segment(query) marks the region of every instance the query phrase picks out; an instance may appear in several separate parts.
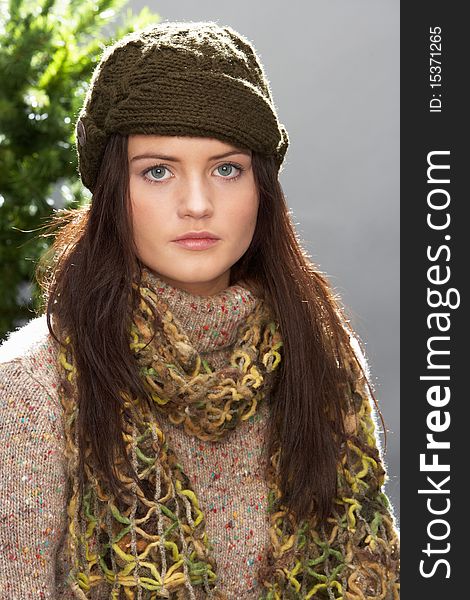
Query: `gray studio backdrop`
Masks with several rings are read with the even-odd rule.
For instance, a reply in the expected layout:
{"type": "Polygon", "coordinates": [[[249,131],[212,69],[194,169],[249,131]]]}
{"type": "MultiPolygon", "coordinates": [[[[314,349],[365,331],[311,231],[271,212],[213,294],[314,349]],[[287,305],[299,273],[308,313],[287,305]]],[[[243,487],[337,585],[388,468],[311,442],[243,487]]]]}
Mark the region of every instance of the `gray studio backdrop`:
{"type": "Polygon", "coordinates": [[[389,478],[386,489],[399,519],[399,4],[398,0],[292,0],[288,2],[275,0],[220,2],[208,0],[163,0],[151,2],[133,0],[129,6],[136,10],[146,5],[161,16],[162,21],[181,20],[186,21],[212,20],[222,25],[229,25],[244,35],[254,44],[266,69],[280,119],[289,131],[290,143],[281,179],[298,232],[313,260],[326,274],[348,309],[354,326],[365,343],[377,396],[387,429],[387,449],[385,455],[389,478]]]}

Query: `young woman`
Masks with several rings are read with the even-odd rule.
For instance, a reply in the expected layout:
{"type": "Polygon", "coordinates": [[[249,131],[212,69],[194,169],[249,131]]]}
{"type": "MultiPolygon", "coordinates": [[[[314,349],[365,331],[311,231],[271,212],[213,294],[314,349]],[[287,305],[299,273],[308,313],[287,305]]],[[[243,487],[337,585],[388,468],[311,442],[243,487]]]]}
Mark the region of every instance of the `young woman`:
{"type": "Polygon", "coordinates": [[[52,247],[37,272],[45,291],[45,313],[12,335],[2,348],[0,422],[1,598],[159,599],[171,598],[396,600],[399,596],[399,541],[393,511],[383,491],[385,471],[376,435],[375,400],[361,348],[330,285],[308,259],[295,234],[278,177],[288,145],[287,130],[279,123],[264,69],[250,42],[231,28],[211,23],[163,23],[126,37],[107,49],[96,69],[76,127],[80,176],[93,195],[90,205],[55,217],[59,227],[52,247]]]}

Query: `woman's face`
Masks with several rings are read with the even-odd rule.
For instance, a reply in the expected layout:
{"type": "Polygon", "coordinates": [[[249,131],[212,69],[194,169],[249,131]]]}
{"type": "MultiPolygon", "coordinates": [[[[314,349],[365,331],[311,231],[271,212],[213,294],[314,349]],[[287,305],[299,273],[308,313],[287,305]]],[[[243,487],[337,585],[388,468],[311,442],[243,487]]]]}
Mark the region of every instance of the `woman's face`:
{"type": "Polygon", "coordinates": [[[245,151],[214,138],[147,135],[129,135],[128,152],[133,230],[138,255],[142,262],[166,282],[196,295],[212,295],[228,287],[231,266],[245,253],[251,242],[256,224],[259,200],[252,169],[251,151],[245,151]],[[174,240],[190,232],[205,232],[215,236],[216,240],[204,245],[196,240],[185,244],[174,240]]]}

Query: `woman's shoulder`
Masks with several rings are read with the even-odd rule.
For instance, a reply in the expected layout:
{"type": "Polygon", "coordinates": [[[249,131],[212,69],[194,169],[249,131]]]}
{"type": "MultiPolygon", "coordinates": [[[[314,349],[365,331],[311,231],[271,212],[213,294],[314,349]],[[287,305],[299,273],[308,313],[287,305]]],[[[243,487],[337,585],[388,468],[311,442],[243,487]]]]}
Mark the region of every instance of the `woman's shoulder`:
{"type": "Polygon", "coordinates": [[[58,344],[50,334],[47,325],[46,316],[42,315],[31,320],[25,325],[9,334],[7,338],[0,346],[0,396],[36,398],[44,397],[46,402],[51,402],[53,406],[58,406],[57,397],[59,382],[59,374],[57,366],[58,344]]]}
{"type": "Polygon", "coordinates": [[[0,344],[0,364],[15,360],[20,360],[33,354],[40,352],[45,345],[52,346],[55,342],[50,334],[47,325],[46,315],[42,315],[32,319],[27,323],[19,328],[7,334],[7,339],[0,344]]]}

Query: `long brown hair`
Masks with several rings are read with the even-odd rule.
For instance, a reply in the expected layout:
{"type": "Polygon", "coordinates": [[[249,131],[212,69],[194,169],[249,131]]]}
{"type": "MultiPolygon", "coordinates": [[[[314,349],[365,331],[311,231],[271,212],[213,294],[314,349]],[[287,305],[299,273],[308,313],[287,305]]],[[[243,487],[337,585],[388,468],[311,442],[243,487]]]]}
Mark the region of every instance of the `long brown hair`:
{"type": "MultiPolygon", "coordinates": [[[[329,516],[337,488],[337,470],[341,445],[346,436],[344,417],[348,409],[348,362],[353,362],[365,378],[371,397],[375,400],[372,388],[350,341],[353,334],[344,308],[324,275],[317,269],[301,246],[290,217],[274,159],[253,152],[252,164],[260,201],[256,228],[250,248],[231,269],[230,284],[243,280],[251,283],[271,306],[279,323],[284,345],[278,382],[271,398],[272,420],[270,444],[278,440],[282,449],[279,464],[284,503],[302,519],[314,509],[321,520],[329,516]]],[[[127,136],[114,134],[109,137],[92,202],[85,207],[57,212],[48,225],[48,235],[54,235],[54,242],[37,267],[36,276],[44,291],[44,307],[51,336],[60,344],[61,336],[70,335],[78,372],[80,465],[83,471],[84,450],[88,440],[95,463],[103,479],[115,494],[124,491],[114,468],[117,460],[124,460],[132,474],[133,469],[126,455],[120,428],[119,407],[123,405],[122,390],[145,399],[146,394],[129,347],[129,334],[132,312],[140,299],[131,283],[140,281],[142,266],[135,248],[130,214],[127,136]]],[[[155,314],[155,327],[160,322],[155,314]]]]}

